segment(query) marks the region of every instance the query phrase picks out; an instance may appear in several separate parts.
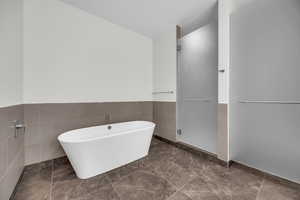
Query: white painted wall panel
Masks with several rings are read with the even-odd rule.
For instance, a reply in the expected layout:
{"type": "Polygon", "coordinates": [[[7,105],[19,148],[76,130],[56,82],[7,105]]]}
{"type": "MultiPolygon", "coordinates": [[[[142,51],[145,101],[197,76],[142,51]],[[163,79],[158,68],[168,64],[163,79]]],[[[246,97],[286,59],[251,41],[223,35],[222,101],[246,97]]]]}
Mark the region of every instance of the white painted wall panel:
{"type": "Polygon", "coordinates": [[[174,30],[171,32],[165,33],[158,38],[153,41],[153,81],[153,92],[170,91],[174,91],[174,94],[161,94],[153,95],[154,101],[167,101],[176,102],[176,90],[177,56],[176,47],[177,43],[176,38],[176,27],[174,24],[174,30]]]}
{"type": "Polygon", "coordinates": [[[0,107],[2,107],[19,104],[22,102],[22,0],[0,0],[0,82],[0,107]]]}
{"type": "Polygon", "coordinates": [[[57,0],[24,0],[24,103],[78,102],[129,101],[135,101],[152,100],[152,40],[148,38],[92,15],[72,6],[57,0]]]}

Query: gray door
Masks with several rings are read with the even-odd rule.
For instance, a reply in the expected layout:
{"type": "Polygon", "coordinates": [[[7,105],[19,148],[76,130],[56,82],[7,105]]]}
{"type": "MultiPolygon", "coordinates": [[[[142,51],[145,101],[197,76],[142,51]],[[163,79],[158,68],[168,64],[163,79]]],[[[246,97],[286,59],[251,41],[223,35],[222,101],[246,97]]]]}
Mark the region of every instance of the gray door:
{"type": "Polygon", "coordinates": [[[272,174],[286,178],[300,183],[300,94],[299,90],[300,82],[300,0],[256,0],[236,10],[231,16],[231,42],[230,97],[231,101],[230,108],[230,155],[232,160],[236,161],[272,174]]]}
{"type": "Polygon", "coordinates": [[[217,71],[218,57],[217,30],[217,22],[213,21],[213,22],[185,36],[180,40],[181,48],[178,58],[179,63],[178,68],[178,128],[181,129],[181,134],[177,136],[177,139],[182,142],[196,147],[212,153],[216,153],[217,131],[217,105],[218,83],[218,75],[217,71]]]}

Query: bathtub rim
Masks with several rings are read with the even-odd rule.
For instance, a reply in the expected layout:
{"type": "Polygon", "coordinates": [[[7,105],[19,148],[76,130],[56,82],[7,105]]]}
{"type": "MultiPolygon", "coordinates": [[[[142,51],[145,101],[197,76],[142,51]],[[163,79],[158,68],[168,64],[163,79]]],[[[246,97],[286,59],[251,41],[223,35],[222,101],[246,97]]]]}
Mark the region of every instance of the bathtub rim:
{"type": "Polygon", "coordinates": [[[98,126],[94,126],[82,128],[76,129],[61,133],[57,138],[57,139],[60,143],[75,144],[88,142],[95,141],[101,139],[110,138],[115,137],[120,135],[124,135],[135,132],[140,131],[147,130],[153,128],[155,128],[156,124],[154,122],[148,121],[138,120],[134,120],[136,121],[130,121],[114,123],[100,125],[98,126]],[[103,126],[107,126],[117,124],[129,123],[127,122],[145,122],[150,125],[145,127],[144,127],[127,131],[121,131],[112,135],[108,135],[100,136],[92,138],[85,139],[78,141],[74,140],[72,141],[68,140],[64,140],[63,137],[76,131],[86,129],[103,126]]]}

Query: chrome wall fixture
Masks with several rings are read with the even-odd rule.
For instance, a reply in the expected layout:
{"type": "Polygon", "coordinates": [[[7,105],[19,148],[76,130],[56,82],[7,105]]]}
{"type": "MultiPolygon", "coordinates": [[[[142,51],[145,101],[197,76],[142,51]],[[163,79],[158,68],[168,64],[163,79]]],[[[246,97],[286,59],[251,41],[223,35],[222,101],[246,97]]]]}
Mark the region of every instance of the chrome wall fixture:
{"type": "Polygon", "coordinates": [[[14,129],[14,136],[15,138],[18,137],[18,136],[20,132],[20,130],[23,130],[23,132],[21,133],[25,134],[26,127],[25,126],[20,120],[16,120],[12,122],[14,124],[10,127],[14,129]]]}
{"type": "Polygon", "coordinates": [[[159,92],[155,92],[151,93],[154,95],[163,94],[174,94],[174,91],[161,91],[159,92]]]}

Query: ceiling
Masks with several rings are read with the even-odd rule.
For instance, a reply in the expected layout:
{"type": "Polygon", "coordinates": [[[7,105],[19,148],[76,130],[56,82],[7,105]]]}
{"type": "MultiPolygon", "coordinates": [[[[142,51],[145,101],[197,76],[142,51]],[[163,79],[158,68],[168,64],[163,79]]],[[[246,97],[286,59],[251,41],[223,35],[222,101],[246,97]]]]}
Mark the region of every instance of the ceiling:
{"type": "Polygon", "coordinates": [[[216,15],[217,0],[61,0],[67,3],[110,21],[115,24],[118,24],[139,33],[152,38],[157,37],[165,32],[173,30],[175,25],[181,25],[184,33],[190,32],[199,27],[206,24],[209,19],[216,15]]]}

